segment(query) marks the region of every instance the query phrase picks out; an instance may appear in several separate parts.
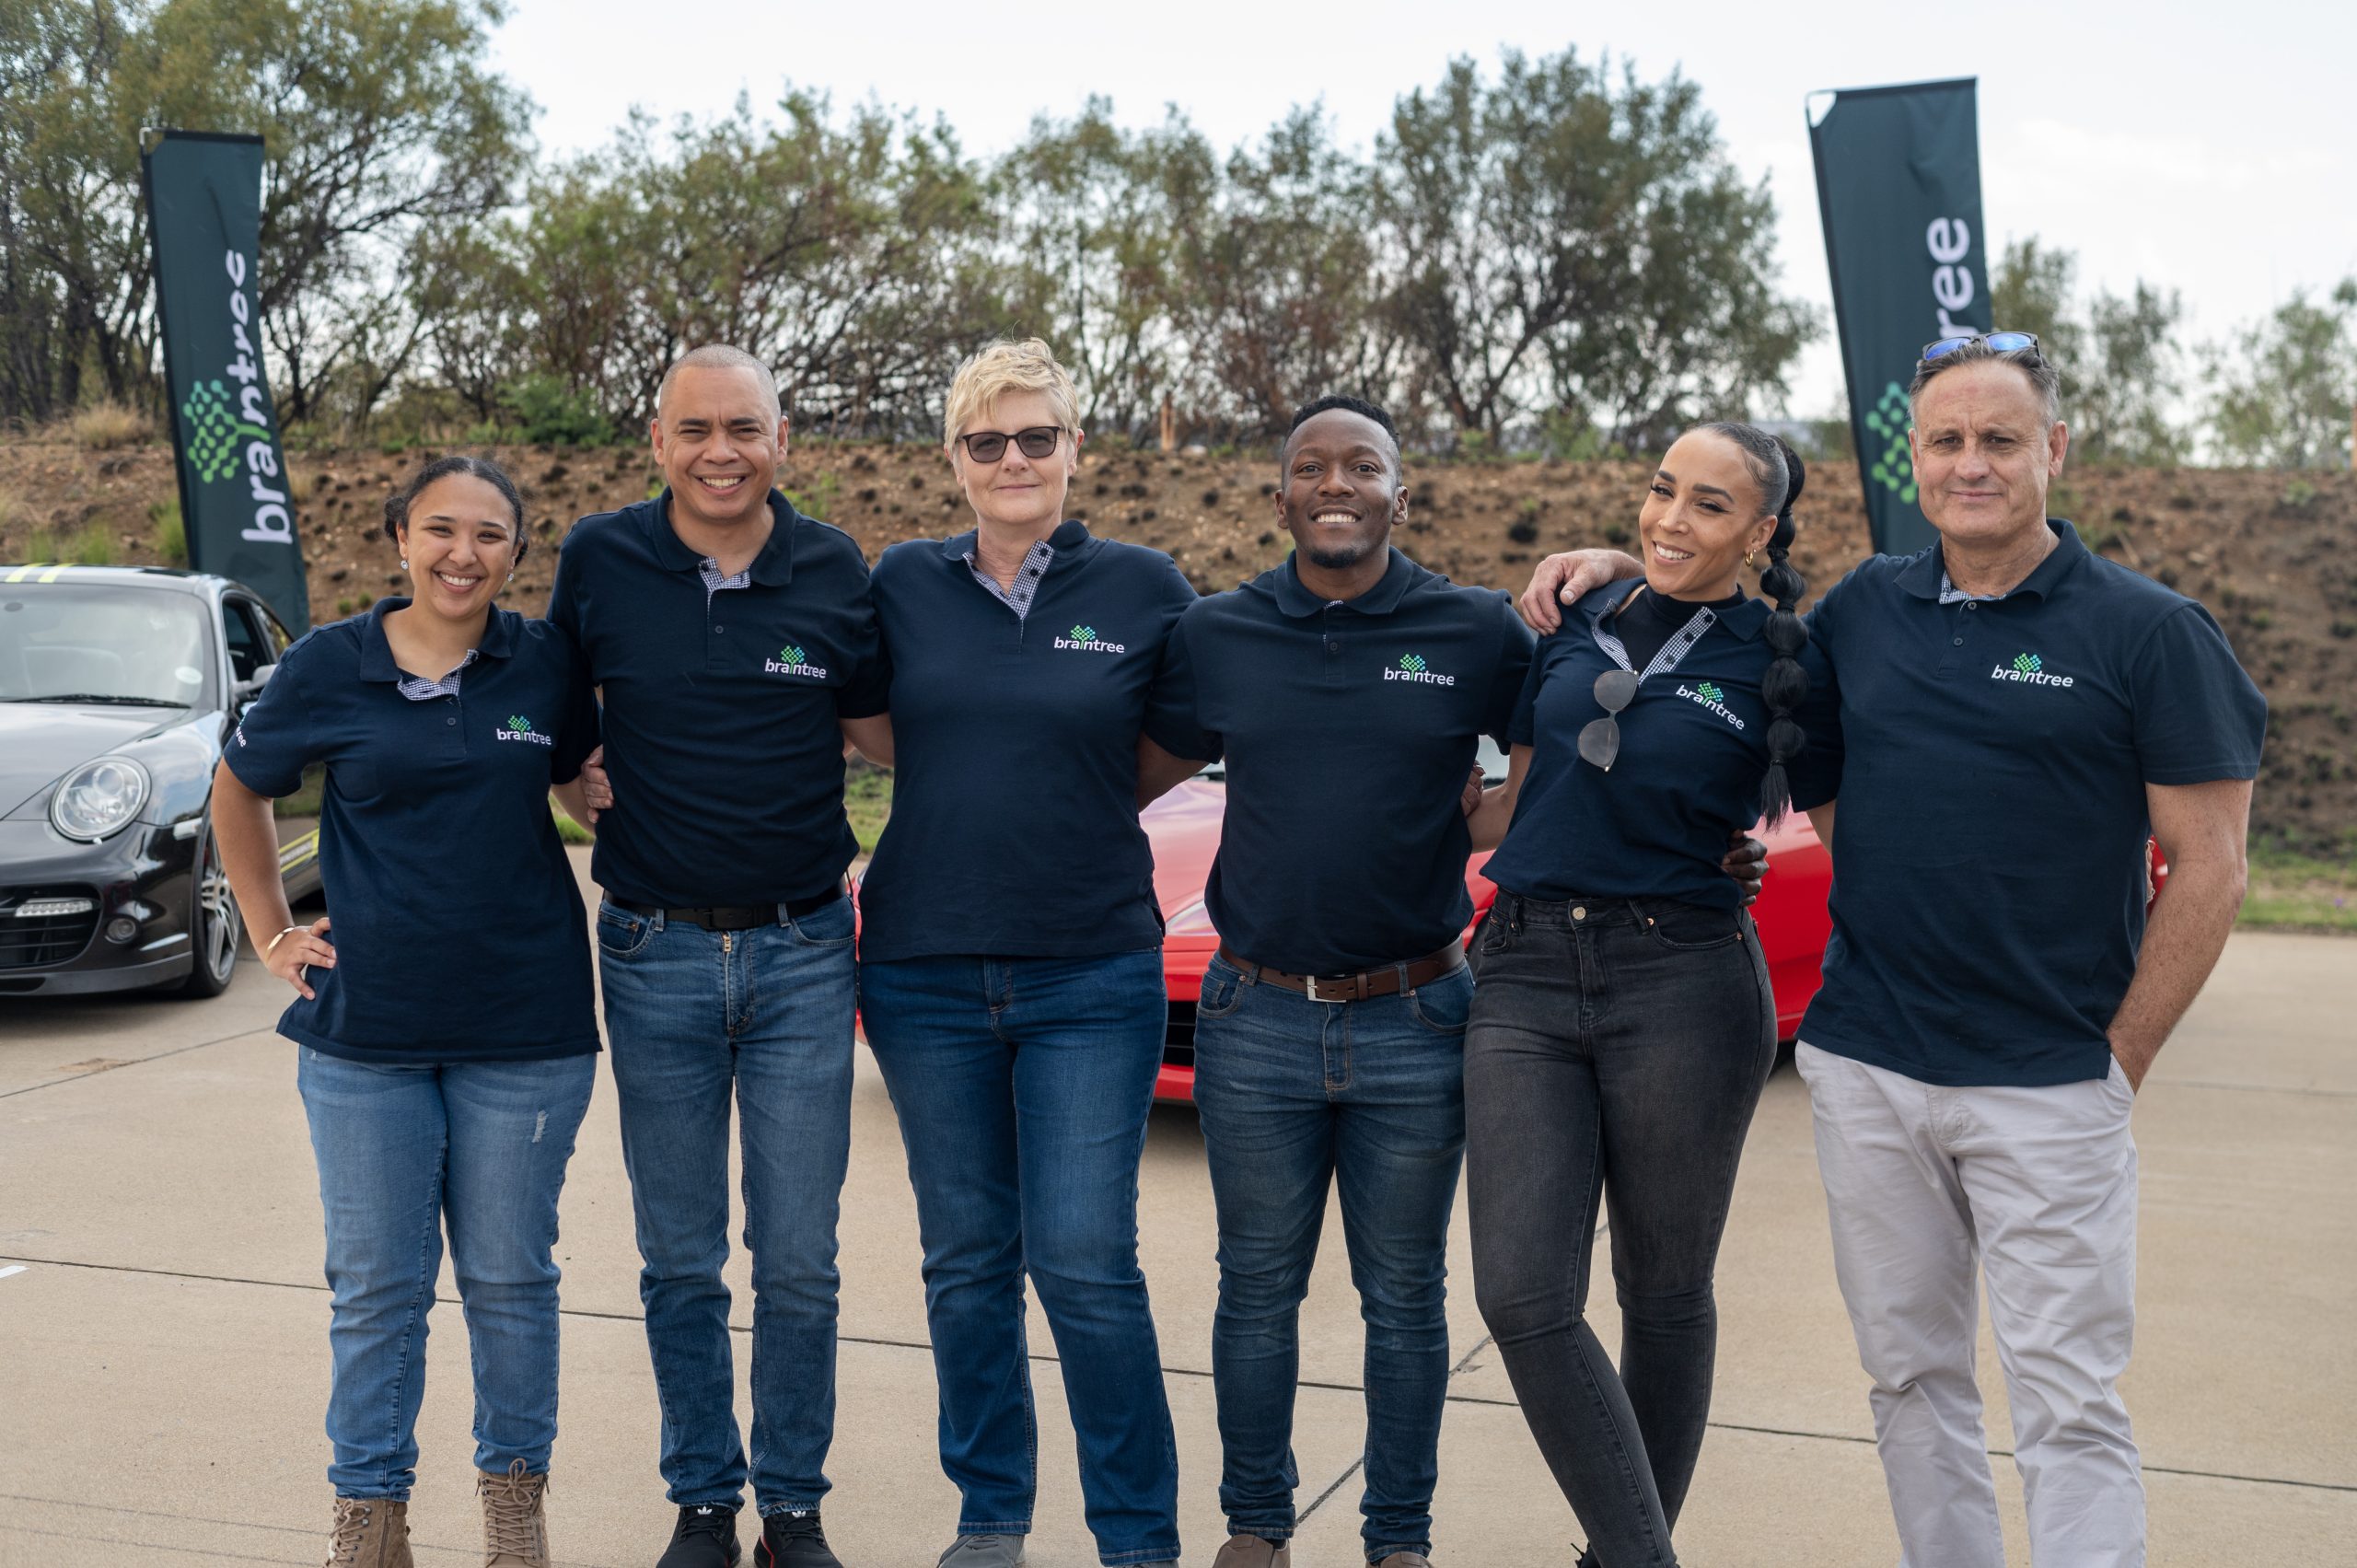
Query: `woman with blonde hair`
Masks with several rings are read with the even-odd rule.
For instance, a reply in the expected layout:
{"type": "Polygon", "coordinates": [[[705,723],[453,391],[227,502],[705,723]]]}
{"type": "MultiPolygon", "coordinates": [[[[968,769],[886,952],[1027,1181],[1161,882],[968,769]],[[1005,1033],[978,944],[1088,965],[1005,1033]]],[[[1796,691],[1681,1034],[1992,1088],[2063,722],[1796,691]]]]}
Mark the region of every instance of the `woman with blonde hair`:
{"type": "Polygon", "coordinates": [[[1167,1022],[1151,853],[1136,815],[1139,735],[1166,727],[1153,703],[1161,648],[1194,591],[1166,553],[1095,537],[1064,509],[1082,440],[1073,380],[1041,341],[994,343],[960,366],[948,393],[944,444],[976,524],[958,537],[896,544],[877,563],[872,587],[891,673],[895,808],[862,888],[862,1017],[900,1119],[920,1217],[929,1324],[938,1376],[940,1460],[963,1499],[945,1568],[1014,1568],[1031,1524],[1036,1449],[1024,1316],[1027,1274],[1054,1336],[1077,1442],[1086,1513],[1105,1564],[1153,1563],[1177,1559],[1175,1443],[1136,1240],[1137,1173],[1167,1022]]]}

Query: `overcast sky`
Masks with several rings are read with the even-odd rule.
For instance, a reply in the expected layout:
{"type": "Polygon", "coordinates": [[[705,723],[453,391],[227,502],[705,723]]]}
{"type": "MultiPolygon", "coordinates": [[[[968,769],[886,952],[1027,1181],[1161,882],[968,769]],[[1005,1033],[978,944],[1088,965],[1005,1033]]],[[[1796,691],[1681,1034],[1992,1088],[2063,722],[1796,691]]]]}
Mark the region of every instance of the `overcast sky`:
{"type": "Polygon", "coordinates": [[[1827,332],[1797,367],[1791,413],[1832,412],[1841,393],[1804,107],[1811,90],[1964,75],[1979,77],[1984,209],[1992,262],[2006,239],[2034,235],[2079,254],[2082,287],[2123,291],[2140,277],[2183,292],[2189,341],[2219,336],[2301,287],[2325,288],[2357,267],[2357,6],[2341,0],[1985,3],[1764,6],[1709,0],[1625,8],[1505,0],[1260,4],[948,5],[928,0],[679,8],[636,0],[516,0],[493,41],[494,64],[539,102],[542,149],[561,154],[601,144],[633,103],[665,116],[723,111],[741,89],[764,110],[788,83],[945,116],[973,153],[994,154],[1018,140],[1036,113],[1070,116],[1092,92],[1109,95],[1122,123],[1145,126],[1177,103],[1222,151],[1260,135],[1291,103],[1323,102],[1345,144],[1368,148],[1398,96],[1437,80],[1452,55],[1493,64],[1500,50],[1609,52],[1655,79],[1676,68],[1699,83],[1736,166],[1769,180],[1779,207],[1784,289],[1826,308],[1827,332]]]}

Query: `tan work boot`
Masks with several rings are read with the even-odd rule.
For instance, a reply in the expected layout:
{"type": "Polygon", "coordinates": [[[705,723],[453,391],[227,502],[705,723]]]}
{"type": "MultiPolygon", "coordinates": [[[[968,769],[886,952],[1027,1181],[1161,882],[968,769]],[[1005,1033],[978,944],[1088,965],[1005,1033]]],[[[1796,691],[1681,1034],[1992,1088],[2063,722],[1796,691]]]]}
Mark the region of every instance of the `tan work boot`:
{"type": "Polygon", "coordinates": [[[413,1568],[406,1520],[406,1502],[386,1498],[338,1498],[334,1501],[334,1519],[325,1568],[413,1568]]]}
{"type": "Polygon", "coordinates": [[[485,1568],[549,1568],[550,1558],[543,1506],[548,1484],[547,1474],[528,1474],[524,1459],[515,1459],[505,1474],[480,1470],[477,1488],[483,1510],[485,1539],[485,1568]]]}
{"type": "Polygon", "coordinates": [[[1251,1534],[1237,1534],[1230,1537],[1215,1555],[1212,1568],[1290,1568],[1290,1540],[1271,1540],[1251,1534]]]}

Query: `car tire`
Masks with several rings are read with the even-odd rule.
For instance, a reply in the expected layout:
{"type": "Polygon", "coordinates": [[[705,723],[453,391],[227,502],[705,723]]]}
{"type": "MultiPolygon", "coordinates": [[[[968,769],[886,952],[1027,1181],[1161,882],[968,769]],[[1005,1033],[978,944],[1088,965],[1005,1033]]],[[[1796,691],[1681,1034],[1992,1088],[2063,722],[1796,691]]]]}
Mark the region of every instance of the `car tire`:
{"type": "Polygon", "coordinates": [[[218,996],[229,987],[244,937],[243,920],[220,858],[208,812],[195,839],[196,850],[191,874],[191,899],[188,928],[192,944],[192,970],[176,993],[186,998],[203,999],[218,996]]]}

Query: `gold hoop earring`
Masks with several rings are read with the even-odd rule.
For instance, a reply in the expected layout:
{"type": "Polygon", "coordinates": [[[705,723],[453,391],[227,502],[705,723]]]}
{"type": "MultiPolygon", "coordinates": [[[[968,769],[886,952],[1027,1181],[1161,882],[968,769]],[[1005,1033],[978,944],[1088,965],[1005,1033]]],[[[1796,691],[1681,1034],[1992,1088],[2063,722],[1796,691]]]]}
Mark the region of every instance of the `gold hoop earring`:
{"type": "Polygon", "coordinates": [[[1756,555],[1756,549],[1747,552],[1744,563],[1747,567],[1753,565],[1756,555]]]}

